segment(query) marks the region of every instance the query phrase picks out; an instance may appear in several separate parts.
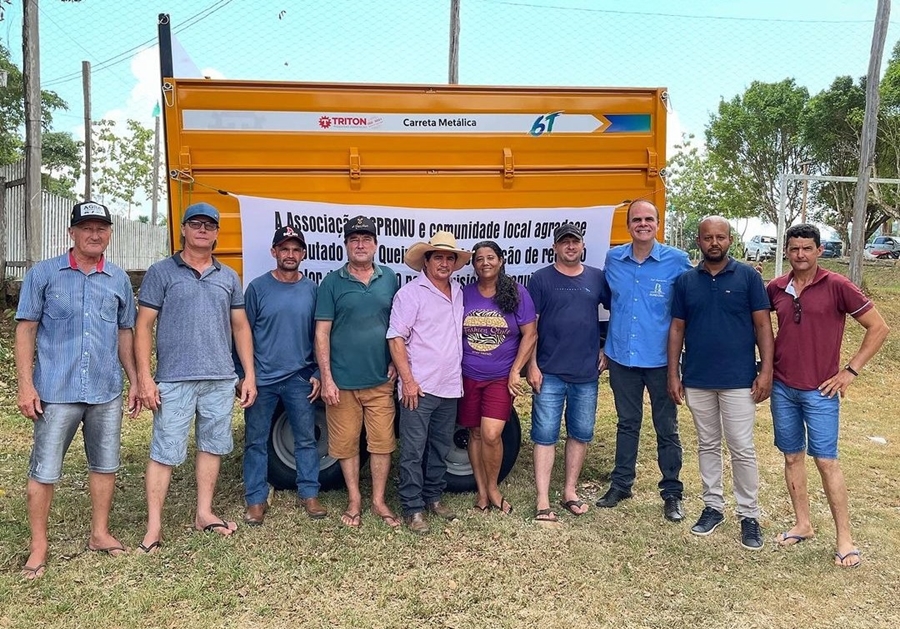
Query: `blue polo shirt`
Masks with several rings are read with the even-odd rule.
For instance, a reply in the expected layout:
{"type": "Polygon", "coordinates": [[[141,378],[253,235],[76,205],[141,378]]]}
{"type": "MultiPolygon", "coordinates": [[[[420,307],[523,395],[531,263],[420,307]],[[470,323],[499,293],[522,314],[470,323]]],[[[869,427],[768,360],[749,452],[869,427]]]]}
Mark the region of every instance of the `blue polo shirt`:
{"type": "Polygon", "coordinates": [[[122,394],[123,379],[118,353],[118,335],[120,330],[134,328],[136,310],[131,281],[122,269],[102,258],[95,271],[85,274],[78,267],[71,252],[40,262],[27,272],[22,285],[16,319],[38,322],[36,341],[36,359],[33,378],[35,387],[42,401],[52,403],[77,403],[100,404],[109,402],[122,394]]]}
{"type": "Polygon", "coordinates": [[[156,326],[157,382],[175,382],[209,380],[228,380],[236,377],[232,352],[231,310],[244,309],[244,297],[239,276],[235,271],[213,258],[210,266],[201,274],[185,263],[179,253],[150,265],[139,289],[138,305],[159,311],[156,326]]]}
{"type": "Polygon", "coordinates": [[[727,389],[750,388],[756,376],[756,338],[752,317],[753,311],[770,311],[770,303],[761,275],[752,267],[730,258],[725,268],[713,277],[702,265],[676,279],[671,310],[672,317],[685,321],[684,352],[682,364],[682,381],[685,387],[705,389],[727,389]]]}
{"type": "Polygon", "coordinates": [[[604,349],[606,357],[625,367],[656,368],[667,365],[667,345],[668,331],[671,320],[670,307],[674,282],[681,274],[693,268],[686,253],[679,249],[656,242],[647,258],[641,262],[634,258],[632,243],[612,248],[607,254],[604,271],[611,295],[609,332],[604,349]]]}

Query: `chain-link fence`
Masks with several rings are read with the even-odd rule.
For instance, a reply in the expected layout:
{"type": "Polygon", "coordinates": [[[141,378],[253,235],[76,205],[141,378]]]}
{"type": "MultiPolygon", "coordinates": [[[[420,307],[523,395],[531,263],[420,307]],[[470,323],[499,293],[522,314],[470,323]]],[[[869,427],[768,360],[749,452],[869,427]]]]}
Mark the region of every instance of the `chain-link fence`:
{"type": "MultiPolygon", "coordinates": [[[[673,145],[684,132],[701,136],[719,101],[742,93],[752,81],[776,82],[791,76],[812,95],[829,86],[838,75],[863,76],[867,68],[875,10],[875,2],[822,3],[809,1],[744,3],[651,1],[532,0],[526,3],[497,0],[460,0],[459,83],[477,84],[617,86],[668,86],[674,109],[668,123],[673,145]]],[[[198,0],[127,2],[119,0],[39,0],[42,87],[60,94],[70,108],[54,115],[54,128],[83,138],[82,60],[92,63],[92,120],[117,120],[121,129],[130,117],[152,130],[154,109],[159,97],[158,53],[156,47],[157,14],[169,12],[175,37],[202,75],[280,81],[328,81],[415,83],[447,83],[451,0],[334,1],[198,0]]],[[[6,4],[0,35],[14,62],[21,67],[22,3],[6,4]]],[[[888,32],[887,56],[900,36],[896,23],[888,32]]]]}

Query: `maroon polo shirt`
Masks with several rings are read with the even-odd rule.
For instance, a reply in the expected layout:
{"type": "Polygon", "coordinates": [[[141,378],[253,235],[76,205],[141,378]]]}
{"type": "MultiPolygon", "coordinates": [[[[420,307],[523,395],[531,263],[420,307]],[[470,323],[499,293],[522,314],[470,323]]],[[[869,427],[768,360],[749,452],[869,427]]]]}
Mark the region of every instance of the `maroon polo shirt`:
{"type": "Polygon", "coordinates": [[[804,289],[799,297],[800,309],[800,322],[795,322],[794,297],[788,292],[793,276],[792,272],[770,281],[766,289],[778,320],[778,331],[775,341],[774,378],[787,386],[802,390],[814,390],[823,382],[836,374],[840,368],[840,351],[847,314],[857,318],[872,308],[873,304],[857,287],[844,276],[819,267],[813,282],[804,289]]]}

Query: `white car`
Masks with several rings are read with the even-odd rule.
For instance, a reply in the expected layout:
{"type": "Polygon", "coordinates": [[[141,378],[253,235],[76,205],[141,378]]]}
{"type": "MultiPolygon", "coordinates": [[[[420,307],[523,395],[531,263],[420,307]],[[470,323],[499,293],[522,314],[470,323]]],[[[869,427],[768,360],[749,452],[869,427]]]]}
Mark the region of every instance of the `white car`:
{"type": "Polygon", "coordinates": [[[745,251],[745,257],[748,261],[753,260],[758,261],[772,258],[777,244],[776,237],[757,235],[750,239],[746,244],[745,251]]]}
{"type": "Polygon", "coordinates": [[[895,251],[900,250],[900,238],[892,236],[877,236],[870,242],[865,245],[865,251],[895,251]]]}

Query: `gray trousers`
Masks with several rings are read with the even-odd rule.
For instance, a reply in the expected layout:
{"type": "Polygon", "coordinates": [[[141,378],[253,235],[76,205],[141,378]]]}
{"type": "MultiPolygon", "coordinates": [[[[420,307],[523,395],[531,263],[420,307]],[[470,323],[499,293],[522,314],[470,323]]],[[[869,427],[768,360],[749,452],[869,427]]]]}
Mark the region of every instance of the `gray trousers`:
{"type": "Polygon", "coordinates": [[[693,416],[698,438],[698,458],[705,506],[724,512],[722,442],[724,437],[730,454],[737,516],[741,518],[759,518],[760,512],[757,499],[759,486],[758,468],[753,435],[756,406],[751,396],[750,388],[711,390],[685,387],[685,400],[693,416]]]}
{"type": "Polygon", "coordinates": [[[457,412],[457,398],[442,398],[427,393],[419,399],[417,410],[409,410],[401,405],[399,433],[400,437],[399,480],[398,492],[404,517],[424,510],[426,505],[439,501],[446,486],[445,475],[447,470],[446,457],[451,447],[457,412]]]}

